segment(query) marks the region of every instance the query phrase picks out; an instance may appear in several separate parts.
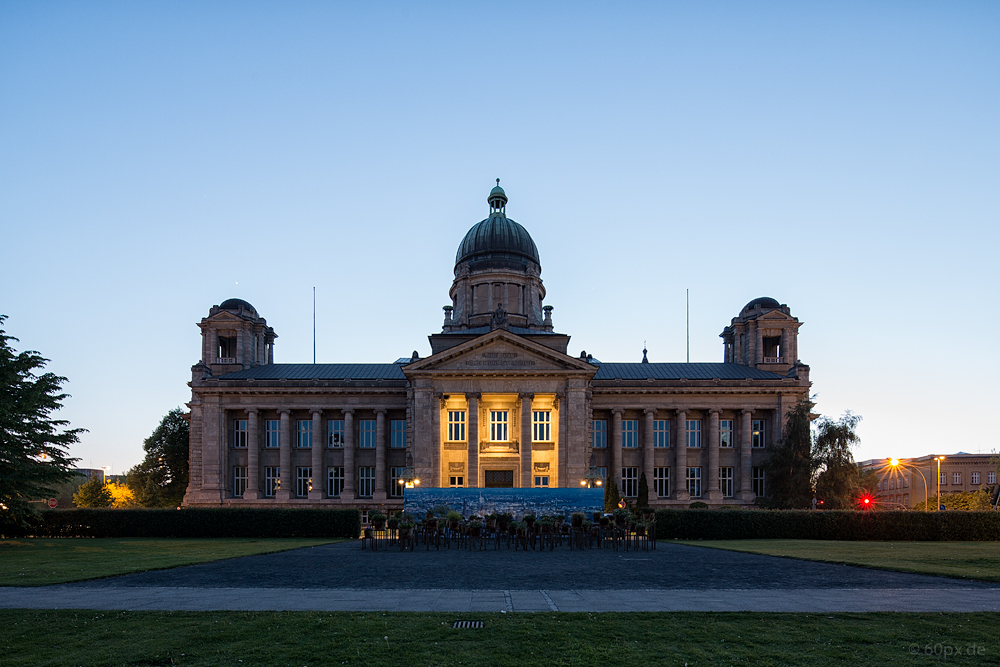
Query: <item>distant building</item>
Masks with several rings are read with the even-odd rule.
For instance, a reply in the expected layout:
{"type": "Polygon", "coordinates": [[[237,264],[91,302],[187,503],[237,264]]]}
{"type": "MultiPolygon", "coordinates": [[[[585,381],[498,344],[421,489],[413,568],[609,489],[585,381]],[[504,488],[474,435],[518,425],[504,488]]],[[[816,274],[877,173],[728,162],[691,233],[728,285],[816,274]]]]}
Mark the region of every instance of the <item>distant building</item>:
{"type": "Polygon", "coordinates": [[[83,468],[73,468],[72,473],[85,477],[88,481],[95,476],[99,476],[103,481],[105,478],[105,472],[103,469],[83,468]]]}
{"type": "MultiPolygon", "coordinates": [[[[684,506],[697,499],[712,505],[749,505],[768,488],[762,465],[781,433],[787,412],[810,392],[809,367],[798,360],[797,333],[801,324],[784,304],[767,297],[752,299],[724,329],[722,363],[652,363],[647,360],[604,364],[587,353],[568,355],[569,335],[556,332],[542,279],[539,252],[525,228],[506,216],[507,195],[499,185],[489,193],[489,217],[472,226],[459,245],[441,332],[429,336],[431,356],[414,355],[389,363],[274,364],[275,331],[250,303],[234,298],[212,307],[201,323],[201,361],[192,368],[190,479],[185,505],[208,505],[400,507],[404,478],[415,475],[424,487],[578,487],[596,476],[614,478],[624,497],[635,498],[644,474],[653,507],[684,506]]],[[[604,304],[601,317],[615,318],[613,304],[604,304]]],[[[656,257],[667,268],[670,257],[656,257]]]]}
{"type": "Polygon", "coordinates": [[[938,475],[938,463],[935,459],[937,455],[929,455],[915,458],[899,459],[900,465],[896,467],[889,466],[886,459],[872,459],[860,462],[861,471],[874,470],[881,475],[876,491],[877,502],[883,507],[911,509],[937,494],[939,479],[942,497],[950,493],[977,491],[991,487],[997,483],[995,466],[990,462],[996,454],[971,454],[960,452],[946,456],[940,463],[940,479],[938,475]]]}

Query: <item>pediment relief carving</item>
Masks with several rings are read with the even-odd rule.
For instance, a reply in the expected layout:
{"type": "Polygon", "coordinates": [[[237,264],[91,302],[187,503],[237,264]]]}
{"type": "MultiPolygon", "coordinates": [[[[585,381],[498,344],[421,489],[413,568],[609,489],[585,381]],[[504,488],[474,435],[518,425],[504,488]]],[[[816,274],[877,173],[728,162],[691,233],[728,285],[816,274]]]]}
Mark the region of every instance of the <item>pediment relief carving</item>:
{"type": "Polygon", "coordinates": [[[518,340],[515,335],[497,331],[482,337],[488,340],[475,340],[408,366],[404,372],[421,371],[444,371],[477,373],[490,372],[528,372],[598,370],[589,364],[529,342],[518,340]]]}

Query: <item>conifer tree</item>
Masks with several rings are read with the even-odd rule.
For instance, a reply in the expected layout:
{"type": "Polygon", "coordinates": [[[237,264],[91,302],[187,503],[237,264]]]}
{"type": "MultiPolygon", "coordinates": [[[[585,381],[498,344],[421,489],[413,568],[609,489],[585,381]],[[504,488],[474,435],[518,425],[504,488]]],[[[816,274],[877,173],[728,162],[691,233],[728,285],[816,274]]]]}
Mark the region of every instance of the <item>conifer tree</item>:
{"type": "Polygon", "coordinates": [[[618,505],[621,499],[617,485],[614,478],[610,478],[606,480],[605,493],[605,512],[611,513],[618,508],[618,505]]]}
{"type": "Polygon", "coordinates": [[[112,495],[105,482],[103,477],[95,474],[85,483],[80,486],[76,493],[73,494],[73,500],[77,507],[90,508],[106,508],[110,506],[112,502],[112,495]]]}
{"type": "Polygon", "coordinates": [[[636,505],[637,508],[642,509],[648,508],[649,504],[649,494],[647,480],[645,472],[643,472],[640,477],[638,489],[638,493],[636,505]]]}

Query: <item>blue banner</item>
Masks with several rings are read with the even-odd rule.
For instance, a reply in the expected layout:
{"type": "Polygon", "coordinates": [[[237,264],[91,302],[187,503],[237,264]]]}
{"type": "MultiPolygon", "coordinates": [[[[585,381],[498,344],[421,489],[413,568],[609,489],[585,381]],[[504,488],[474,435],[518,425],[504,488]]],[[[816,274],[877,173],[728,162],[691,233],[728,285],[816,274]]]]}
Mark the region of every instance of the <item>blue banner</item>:
{"type": "Polygon", "coordinates": [[[527,514],[558,516],[564,514],[567,518],[574,512],[584,512],[589,516],[594,512],[602,512],[604,508],[604,490],[579,488],[431,488],[419,489],[405,489],[404,500],[404,511],[419,517],[425,516],[428,511],[442,505],[459,512],[465,517],[476,515],[483,516],[494,513],[509,513],[519,520],[527,514]]]}

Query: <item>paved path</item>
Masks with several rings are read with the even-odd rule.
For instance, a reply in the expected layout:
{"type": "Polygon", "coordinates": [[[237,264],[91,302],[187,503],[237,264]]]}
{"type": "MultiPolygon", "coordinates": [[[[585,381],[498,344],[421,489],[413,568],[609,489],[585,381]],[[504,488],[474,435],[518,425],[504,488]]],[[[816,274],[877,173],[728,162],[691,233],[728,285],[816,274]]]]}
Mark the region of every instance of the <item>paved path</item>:
{"type": "Polygon", "coordinates": [[[0,608],[71,608],[149,610],[269,610],[511,612],[544,611],[772,611],[803,612],[876,611],[1000,611],[1000,585],[812,562],[664,543],[655,551],[617,552],[604,550],[535,552],[442,550],[409,552],[361,550],[355,541],[66,585],[26,588],[0,587],[0,608]]]}

